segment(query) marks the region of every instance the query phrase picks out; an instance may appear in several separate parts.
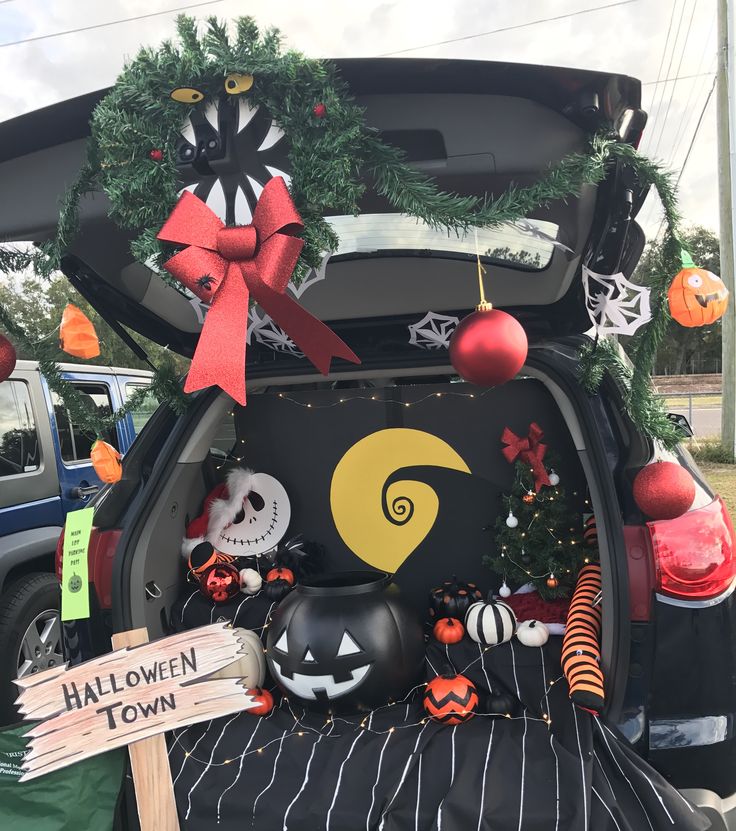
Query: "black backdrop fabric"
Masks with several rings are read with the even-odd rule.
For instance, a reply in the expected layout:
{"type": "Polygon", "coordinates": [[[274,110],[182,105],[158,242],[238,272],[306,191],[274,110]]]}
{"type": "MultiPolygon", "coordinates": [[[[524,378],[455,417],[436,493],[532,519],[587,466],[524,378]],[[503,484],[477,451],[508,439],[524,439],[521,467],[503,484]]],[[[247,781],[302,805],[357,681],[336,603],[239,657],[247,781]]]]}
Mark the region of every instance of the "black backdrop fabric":
{"type": "Polygon", "coordinates": [[[426,718],[421,702],[421,685],[404,700],[367,714],[329,720],[277,695],[277,707],[265,718],[242,713],[187,728],[169,737],[170,763],[182,829],[234,831],[252,827],[261,831],[357,831],[610,831],[658,831],[670,828],[704,831],[710,822],[649,767],[605,721],[571,705],[559,668],[560,638],[553,636],[543,648],[528,648],[515,641],[488,650],[466,639],[451,647],[432,642],[427,649],[427,678],[449,665],[476,683],[482,701],[477,714],[466,723],[448,727],[426,718]],[[510,692],[520,702],[513,716],[485,715],[484,700],[489,692],[510,692]]]}

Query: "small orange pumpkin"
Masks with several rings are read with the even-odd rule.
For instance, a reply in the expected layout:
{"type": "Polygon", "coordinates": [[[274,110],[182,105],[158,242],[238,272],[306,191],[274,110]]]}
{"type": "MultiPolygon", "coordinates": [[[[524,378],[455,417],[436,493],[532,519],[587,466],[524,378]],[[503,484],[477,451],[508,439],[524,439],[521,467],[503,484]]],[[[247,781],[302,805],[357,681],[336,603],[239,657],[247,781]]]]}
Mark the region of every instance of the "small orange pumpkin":
{"type": "Polygon", "coordinates": [[[122,467],[120,461],[120,453],[111,445],[101,440],[96,440],[91,449],[90,456],[96,474],[104,483],[113,483],[119,481],[122,476],[122,467]]]}
{"type": "Polygon", "coordinates": [[[284,580],[292,587],[295,583],[295,576],[292,570],[282,567],[275,567],[268,572],[266,576],[266,582],[272,582],[278,580],[284,580]]]}
{"type": "Polygon", "coordinates": [[[436,622],[433,628],[433,634],[436,640],[444,644],[453,644],[459,642],[463,637],[465,632],[463,624],[457,619],[447,617],[441,619],[436,622]]]}
{"type": "Polygon", "coordinates": [[[685,327],[697,327],[713,323],[722,317],[728,305],[729,293],[720,277],[704,269],[693,267],[684,267],[675,277],[670,285],[668,292],[669,307],[672,318],[685,327]]]}
{"type": "Polygon", "coordinates": [[[64,310],[60,327],[60,348],[72,356],[84,359],[90,359],[96,357],[100,354],[99,342],[96,332],[92,323],[80,309],[69,302],[64,310]]]}

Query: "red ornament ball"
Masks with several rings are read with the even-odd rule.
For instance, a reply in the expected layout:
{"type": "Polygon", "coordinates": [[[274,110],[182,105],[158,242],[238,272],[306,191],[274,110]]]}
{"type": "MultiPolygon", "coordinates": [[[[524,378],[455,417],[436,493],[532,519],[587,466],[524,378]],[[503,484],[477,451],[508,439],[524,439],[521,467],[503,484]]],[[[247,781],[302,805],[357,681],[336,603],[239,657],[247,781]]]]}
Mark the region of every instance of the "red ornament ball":
{"type": "Polygon", "coordinates": [[[16,365],[17,357],[15,348],[9,340],[4,336],[0,334],[0,382],[7,380],[14,370],[16,365]]]}
{"type": "Polygon", "coordinates": [[[423,702],[425,710],[431,718],[444,724],[455,725],[466,721],[472,718],[478,705],[478,696],[477,689],[464,675],[440,675],[428,683],[424,695],[423,702]]]}
{"type": "Polygon", "coordinates": [[[527,492],[522,498],[523,502],[527,504],[530,504],[534,502],[536,497],[535,498],[535,493],[531,491],[527,492]]]}
{"type": "Polygon", "coordinates": [[[633,482],[633,497],[642,513],[654,520],[673,519],[682,515],[690,508],[695,497],[695,483],[690,473],[677,463],[666,461],[659,461],[646,466],[639,471],[633,482]]]}
{"type": "Polygon", "coordinates": [[[272,582],[276,580],[285,580],[292,587],[295,583],[295,576],[292,570],[286,568],[278,567],[270,570],[266,575],[266,582],[272,582]]]}
{"type": "Polygon", "coordinates": [[[500,310],[479,308],[461,321],[452,335],[449,346],[450,362],[463,379],[478,386],[491,387],[502,384],[512,379],[522,367],[527,356],[528,346],[527,336],[522,326],[514,317],[500,310]]]}
{"type": "Polygon", "coordinates": [[[273,697],[269,690],[258,687],[256,688],[247,690],[247,694],[251,696],[258,702],[256,706],[249,708],[246,712],[252,714],[261,716],[266,715],[273,709],[274,703],[273,697]]]}
{"type": "Polygon", "coordinates": [[[314,116],[318,118],[324,118],[327,114],[327,108],[324,103],[320,102],[314,106],[312,111],[314,116]]]}
{"type": "Polygon", "coordinates": [[[449,617],[440,619],[436,622],[433,628],[433,634],[436,640],[444,644],[453,644],[459,642],[463,637],[465,632],[463,624],[459,620],[449,617]]]}
{"type": "Polygon", "coordinates": [[[164,156],[163,151],[157,148],[153,149],[149,152],[149,157],[156,162],[161,162],[164,156]]]}
{"type": "Polygon", "coordinates": [[[559,581],[557,579],[554,575],[550,575],[546,581],[546,585],[551,589],[555,588],[559,585],[559,581]]]}
{"type": "Polygon", "coordinates": [[[240,575],[237,567],[230,563],[215,563],[207,568],[200,578],[200,588],[204,596],[216,603],[224,603],[238,595],[241,587],[240,575]]]}

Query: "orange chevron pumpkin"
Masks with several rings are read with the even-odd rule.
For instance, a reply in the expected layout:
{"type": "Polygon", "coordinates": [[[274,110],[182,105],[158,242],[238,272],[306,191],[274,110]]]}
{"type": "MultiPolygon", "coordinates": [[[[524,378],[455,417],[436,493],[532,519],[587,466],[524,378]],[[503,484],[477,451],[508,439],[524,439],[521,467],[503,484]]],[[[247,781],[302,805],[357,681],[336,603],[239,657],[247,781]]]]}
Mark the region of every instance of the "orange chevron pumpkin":
{"type": "Polygon", "coordinates": [[[464,722],[473,717],[479,701],[477,689],[464,675],[439,675],[428,683],[424,695],[423,701],[424,707],[429,716],[435,720],[445,724],[454,725],[464,722]]]}
{"type": "Polygon", "coordinates": [[[706,270],[693,267],[685,267],[675,276],[668,290],[668,301],[672,318],[685,327],[697,327],[713,323],[722,317],[728,305],[729,293],[720,277],[706,270]]]}
{"type": "Polygon", "coordinates": [[[65,308],[62,317],[59,335],[61,349],[71,355],[85,360],[96,357],[100,354],[99,341],[93,325],[83,312],[70,302],[65,308]]]}

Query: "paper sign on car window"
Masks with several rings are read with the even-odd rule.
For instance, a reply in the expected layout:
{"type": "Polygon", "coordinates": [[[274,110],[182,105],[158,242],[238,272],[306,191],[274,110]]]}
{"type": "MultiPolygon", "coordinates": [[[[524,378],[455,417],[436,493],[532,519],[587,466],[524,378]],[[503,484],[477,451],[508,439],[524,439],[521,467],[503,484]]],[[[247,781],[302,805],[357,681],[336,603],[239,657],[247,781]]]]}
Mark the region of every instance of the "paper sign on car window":
{"type": "Polygon", "coordinates": [[[67,514],[64,536],[62,560],[61,601],[61,621],[74,620],[88,618],[90,614],[88,572],[88,548],[94,513],[94,508],[84,508],[67,514]]]}

